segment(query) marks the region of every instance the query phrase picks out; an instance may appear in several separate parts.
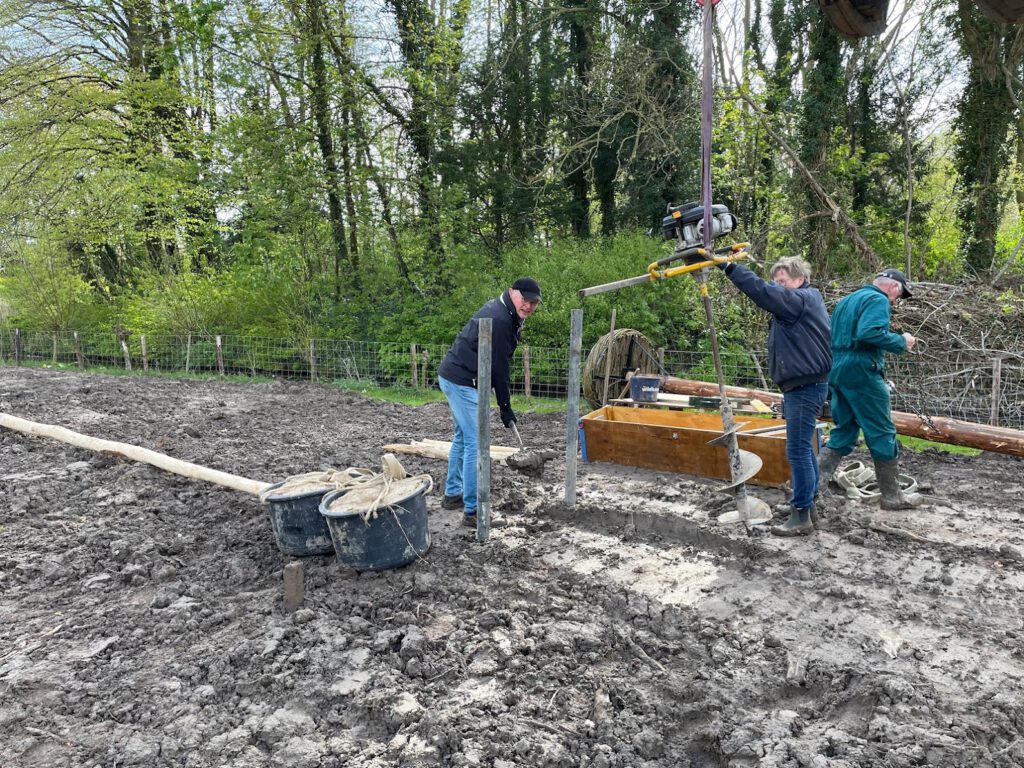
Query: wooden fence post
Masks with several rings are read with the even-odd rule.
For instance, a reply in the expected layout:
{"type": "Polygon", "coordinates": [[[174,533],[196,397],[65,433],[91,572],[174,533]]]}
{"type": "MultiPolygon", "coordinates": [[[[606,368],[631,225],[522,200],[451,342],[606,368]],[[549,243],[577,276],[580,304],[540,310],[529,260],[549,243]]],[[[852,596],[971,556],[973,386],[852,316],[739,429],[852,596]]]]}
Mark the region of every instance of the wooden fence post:
{"type": "Polygon", "coordinates": [[[418,388],[418,366],[417,345],[414,343],[410,343],[411,385],[413,389],[418,388]]]}
{"type": "Polygon", "coordinates": [[[310,375],[310,381],[317,381],[317,363],[315,339],[311,337],[310,342],[309,353],[310,375]]]}
{"type": "Polygon", "coordinates": [[[74,354],[75,354],[76,364],[79,369],[84,369],[84,356],[82,352],[79,333],[76,330],[73,334],[74,354]]]}
{"type": "Polygon", "coordinates": [[[14,331],[14,357],[16,366],[20,366],[22,359],[22,342],[20,330],[16,328],[14,331]]]}
{"type": "Polygon", "coordinates": [[[186,345],[185,370],[186,376],[189,372],[190,366],[191,342],[192,336],[190,332],[187,336],[186,345]]]}
{"type": "Polygon", "coordinates": [[[56,366],[58,359],[58,336],[55,331],[52,335],[52,350],[51,363],[56,366]]]}
{"type": "Polygon", "coordinates": [[[149,368],[147,346],[145,333],[140,335],[140,340],[142,359],[143,370],[148,372],[149,368]]]}
{"type": "Polygon", "coordinates": [[[532,397],[531,365],[530,367],[530,352],[529,345],[525,345],[523,349],[524,389],[524,393],[527,398],[532,397]]]}
{"type": "Polygon", "coordinates": [[[223,378],[225,374],[224,365],[223,349],[222,344],[222,339],[220,335],[215,335],[215,341],[216,359],[219,377],[223,378]]]}
{"type": "Polygon", "coordinates": [[[127,371],[131,371],[131,363],[130,354],[126,339],[122,338],[120,340],[120,344],[123,354],[125,369],[127,371]]]}
{"type": "Polygon", "coordinates": [[[1002,358],[997,357],[992,360],[992,383],[990,424],[997,427],[999,423],[999,417],[1001,393],[1001,368],[1002,358]]]}
{"type": "Polygon", "coordinates": [[[422,363],[421,374],[421,381],[424,388],[430,388],[430,382],[428,368],[430,354],[428,349],[424,349],[420,355],[422,363]]]}

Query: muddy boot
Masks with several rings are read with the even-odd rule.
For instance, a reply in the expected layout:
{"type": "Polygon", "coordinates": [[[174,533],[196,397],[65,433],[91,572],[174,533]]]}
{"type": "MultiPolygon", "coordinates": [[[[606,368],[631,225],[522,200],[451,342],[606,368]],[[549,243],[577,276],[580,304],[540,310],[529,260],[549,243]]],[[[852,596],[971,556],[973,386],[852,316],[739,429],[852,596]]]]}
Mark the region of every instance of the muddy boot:
{"type": "Polygon", "coordinates": [[[803,509],[794,507],[789,517],[782,525],[770,529],[772,533],[779,536],[792,536],[805,535],[810,533],[814,530],[814,526],[812,522],[812,508],[803,509]]]}
{"type": "Polygon", "coordinates": [[[834,475],[843,456],[836,451],[826,446],[819,451],[818,458],[819,473],[820,475],[818,490],[820,492],[827,487],[834,475]]]}
{"type": "Polygon", "coordinates": [[[889,510],[911,509],[920,506],[922,500],[918,494],[904,494],[900,486],[898,472],[898,459],[883,461],[875,459],[874,463],[877,482],[881,496],[880,505],[882,509],[889,510]]]}

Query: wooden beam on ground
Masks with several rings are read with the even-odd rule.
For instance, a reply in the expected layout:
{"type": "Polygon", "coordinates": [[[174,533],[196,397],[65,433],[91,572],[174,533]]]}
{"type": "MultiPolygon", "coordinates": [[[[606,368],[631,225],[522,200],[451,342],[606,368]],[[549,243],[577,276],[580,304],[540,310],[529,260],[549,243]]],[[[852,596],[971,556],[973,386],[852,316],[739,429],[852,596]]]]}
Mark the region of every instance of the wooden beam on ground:
{"type": "Polygon", "coordinates": [[[139,446],[87,436],[59,426],[37,423],[0,412],[0,426],[22,433],[47,437],[82,448],[115,455],[151,465],[190,478],[202,480],[257,496],[271,484],[253,480],[177,459],[139,446]]]}
{"type": "MultiPolygon", "coordinates": [[[[891,415],[898,434],[915,437],[941,443],[967,447],[1014,456],[1024,456],[1024,431],[943,417],[913,414],[893,411],[891,415]]],[[[669,393],[703,396],[719,396],[717,384],[666,376],[661,388],[669,393]]],[[[726,396],[748,399],[757,399],[767,404],[779,404],[783,400],[780,394],[738,387],[726,387],[726,396]]]]}
{"type": "MultiPolygon", "coordinates": [[[[383,446],[382,450],[387,451],[418,455],[423,457],[447,460],[452,442],[429,439],[412,441],[411,443],[394,443],[383,446]]],[[[517,452],[518,448],[494,445],[490,446],[490,456],[492,460],[502,460],[517,452]]]]}

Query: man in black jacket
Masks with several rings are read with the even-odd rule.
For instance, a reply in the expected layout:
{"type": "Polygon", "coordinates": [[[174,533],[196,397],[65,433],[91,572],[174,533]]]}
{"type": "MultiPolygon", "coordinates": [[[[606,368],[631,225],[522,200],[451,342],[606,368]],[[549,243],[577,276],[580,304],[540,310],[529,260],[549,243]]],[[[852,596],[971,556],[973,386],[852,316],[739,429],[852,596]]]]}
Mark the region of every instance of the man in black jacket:
{"type": "Polygon", "coordinates": [[[524,322],[540,306],[541,292],[538,282],[531,277],[520,277],[499,297],[486,303],[461,330],[438,370],[440,387],[448,402],[454,422],[454,436],[451,447],[442,507],[446,509],[464,508],[464,524],[475,527],[477,507],[477,375],[479,319],[492,318],[492,357],[491,386],[495,392],[503,425],[508,429],[517,419],[511,406],[510,377],[511,362],[524,322]]]}

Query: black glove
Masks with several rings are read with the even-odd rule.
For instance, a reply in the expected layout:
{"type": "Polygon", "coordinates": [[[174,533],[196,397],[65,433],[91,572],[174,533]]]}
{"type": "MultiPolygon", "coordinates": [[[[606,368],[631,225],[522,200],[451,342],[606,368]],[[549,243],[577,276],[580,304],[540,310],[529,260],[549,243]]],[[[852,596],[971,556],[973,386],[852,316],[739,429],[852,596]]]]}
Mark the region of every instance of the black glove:
{"type": "Polygon", "coordinates": [[[510,428],[512,424],[517,421],[516,415],[510,405],[500,407],[500,417],[503,424],[506,429],[510,428]]]}
{"type": "Polygon", "coordinates": [[[735,262],[721,262],[714,265],[728,275],[731,273],[732,269],[735,265],[735,262]]]}

